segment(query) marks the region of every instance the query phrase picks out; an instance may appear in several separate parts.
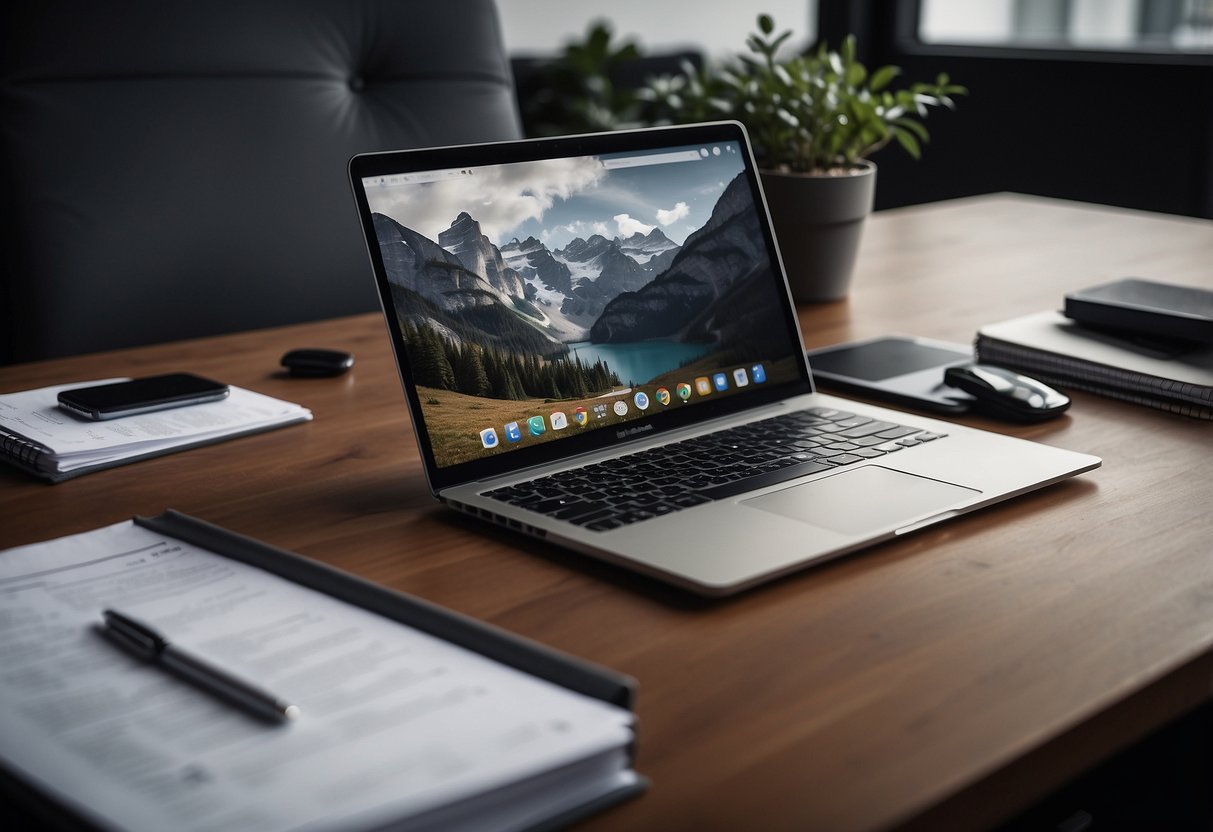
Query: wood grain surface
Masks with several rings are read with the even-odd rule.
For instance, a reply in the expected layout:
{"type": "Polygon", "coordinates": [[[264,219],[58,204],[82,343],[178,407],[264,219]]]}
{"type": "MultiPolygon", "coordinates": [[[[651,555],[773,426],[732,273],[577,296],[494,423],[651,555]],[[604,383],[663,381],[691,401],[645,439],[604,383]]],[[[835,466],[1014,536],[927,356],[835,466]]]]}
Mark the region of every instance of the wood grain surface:
{"type": "MultiPolygon", "coordinates": [[[[102,377],[187,370],[303,404],[314,411],[315,421],[48,485],[0,467],[0,549],[79,531],[172,507],[465,613],[633,676],[639,681],[637,768],[654,781],[649,794],[583,823],[585,830],[983,828],[1024,807],[1070,777],[1208,697],[1213,673],[1213,425],[1081,393],[1063,419],[1026,428],[969,417],[965,423],[1101,456],[1101,470],[723,601],[707,601],[442,509],[428,493],[382,319],[367,316],[0,368],[0,392],[102,377]],[[337,379],[292,380],[278,372],[278,359],[287,349],[311,346],[349,349],[358,357],[353,371],[337,379]]],[[[870,218],[850,300],[799,310],[806,346],[898,332],[968,343],[981,324],[1060,305],[1064,292],[1125,275],[1213,287],[1213,223],[1010,195],[995,195],[882,212],[870,218]]]]}

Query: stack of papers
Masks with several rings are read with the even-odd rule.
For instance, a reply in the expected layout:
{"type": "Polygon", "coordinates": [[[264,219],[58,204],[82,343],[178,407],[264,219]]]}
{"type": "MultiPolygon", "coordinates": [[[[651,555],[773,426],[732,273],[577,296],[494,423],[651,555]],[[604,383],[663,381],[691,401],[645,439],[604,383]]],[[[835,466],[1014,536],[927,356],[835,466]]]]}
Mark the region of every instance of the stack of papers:
{"type": "MultiPolygon", "coordinates": [[[[510,667],[489,657],[278,575],[128,521],[94,531],[0,552],[0,586],[6,599],[0,641],[9,646],[0,680],[0,764],[31,788],[100,828],[142,831],[220,832],[236,829],[252,832],[346,832],[384,829],[489,831],[552,828],[643,788],[629,764],[635,737],[632,712],[510,667]],[[217,667],[299,705],[300,715],[287,723],[269,724],[107,641],[95,630],[105,607],[119,608],[157,627],[169,640],[217,667]]],[[[498,636],[477,634],[479,647],[493,649],[498,636]]],[[[328,577],[334,586],[349,579],[334,570],[328,577]]],[[[418,603],[405,596],[393,596],[395,606],[418,603]]],[[[431,619],[449,615],[434,606],[431,619]]]]}
{"type": "Polygon", "coordinates": [[[59,391],[126,379],[102,379],[0,395],[0,458],[36,475],[55,481],[140,459],[312,419],[311,412],[302,406],[232,386],[228,399],[100,422],[85,420],[65,412],[56,406],[59,391]]]}

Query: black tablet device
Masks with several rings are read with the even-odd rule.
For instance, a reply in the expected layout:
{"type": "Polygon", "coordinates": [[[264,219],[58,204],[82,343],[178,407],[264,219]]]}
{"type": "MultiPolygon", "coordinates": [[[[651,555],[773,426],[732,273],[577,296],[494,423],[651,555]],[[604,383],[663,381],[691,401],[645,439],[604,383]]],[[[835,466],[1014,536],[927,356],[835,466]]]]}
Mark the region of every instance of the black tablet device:
{"type": "Polygon", "coordinates": [[[908,406],[944,413],[958,414],[968,410],[974,397],[958,389],[944,384],[944,373],[947,367],[971,364],[974,360],[972,349],[964,345],[907,336],[887,336],[864,341],[852,342],[811,350],[807,354],[814,379],[824,388],[855,393],[908,406]]]}

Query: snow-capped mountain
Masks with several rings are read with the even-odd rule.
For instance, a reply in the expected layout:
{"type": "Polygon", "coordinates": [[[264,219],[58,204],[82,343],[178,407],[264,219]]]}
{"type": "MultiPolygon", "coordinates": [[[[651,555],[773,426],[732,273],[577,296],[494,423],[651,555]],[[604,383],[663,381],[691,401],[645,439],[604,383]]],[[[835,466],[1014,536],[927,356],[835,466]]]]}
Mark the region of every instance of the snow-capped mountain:
{"type": "Polygon", "coordinates": [[[594,324],[589,338],[596,343],[625,343],[665,338],[737,344],[741,338],[756,339],[778,332],[779,302],[763,238],[744,175],[740,173],[726,188],[715,205],[708,223],[687,238],[670,267],[639,291],[612,298],[594,324]]]}
{"type": "Polygon", "coordinates": [[[659,230],[610,239],[600,234],[575,239],[554,252],[536,238],[514,239],[499,248],[484,234],[478,222],[468,212],[461,212],[434,242],[384,216],[375,217],[389,279],[424,296],[441,309],[459,315],[478,308],[498,319],[505,315],[541,333],[545,339],[565,343],[589,339],[592,328],[608,304],[622,294],[638,292],[666,270],[681,248],[659,230]]]}
{"type": "Polygon", "coordinates": [[[616,237],[615,241],[623,253],[630,257],[649,271],[654,271],[651,264],[655,260],[663,260],[666,266],[680,246],[670,240],[659,228],[655,228],[646,235],[638,232],[625,239],[616,237]]]}
{"type": "Polygon", "coordinates": [[[602,283],[597,294],[606,293],[617,294],[621,291],[635,291],[653,277],[634,259],[623,252],[618,242],[596,234],[586,239],[576,238],[563,248],[554,252],[555,258],[568,266],[573,276],[574,289],[585,282],[602,283]]]}
{"type": "Polygon", "coordinates": [[[558,332],[562,341],[573,341],[584,340],[594,320],[583,315],[566,314],[564,307],[568,299],[573,293],[572,273],[566,264],[556,259],[546,247],[532,236],[523,241],[515,239],[500,248],[505,264],[522,277],[527,298],[548,317],[552,330],[558,332]]]}
{"type": "Polygon", "coordinates": [[[527,282],[568,295],[572,290],[572,275],[567,265],[555,259],[550,251],[539,241],[532,236],[523,241],[514,239],[500,248],[500,252],[507,266],[515,271],[527,282]]]}
{"type": "Polygon", "coordinates": [[[583,340],[607,303],[622,292],[636,292],[667,267],[680,248],[657,228],[647,235],[638,233],[628,238],[609,239],[602,235],[574,239],[562,248],[552,251],[532,236],[521,242],[515,238],[500,249],[507,266],[517,272],[527,284],[527,295],[551,317],[556,327],[570,334],[568,340],[583,340]]]}
{"type": "Polygon", "coordinates": [[[466,212],[461,212],[449,228],[440,233],[437,242],[445,250],[456,257],[469,271],[482,277],[492,286],[507,296],[520,298],[524,297],[523,281],[519,274],[505,264],[501,253],[482,232],[479,224],[466,212]]]}

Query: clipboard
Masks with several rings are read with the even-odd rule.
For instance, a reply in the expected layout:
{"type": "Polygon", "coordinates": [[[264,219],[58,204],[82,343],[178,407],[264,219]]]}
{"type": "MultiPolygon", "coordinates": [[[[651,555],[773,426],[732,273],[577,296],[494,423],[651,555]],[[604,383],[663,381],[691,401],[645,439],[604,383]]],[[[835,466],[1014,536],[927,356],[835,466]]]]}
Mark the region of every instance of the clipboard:
{"type": "MultiPolygon", "coordinates": [[[[170,509],[154,517],[133,517],[133,523],[156,533],[252,566],[460,647],[557,686],[631,711],[636,684],[632,678],[520,637],[473,618],[446,609],[419,598],[383,587],[329,566],[170,509]]],[[[646,791],[650,781],[630,769],[635,757],[635,737],[626,749],[630,782],[620,783],[526,826],[530,830],[559,829],[646,791]]],[[[59,828],[93,828],[92,821],[26,782],[20,774],[0,768],[0,790],[24,805],[38,821],[59,828]]]]}

